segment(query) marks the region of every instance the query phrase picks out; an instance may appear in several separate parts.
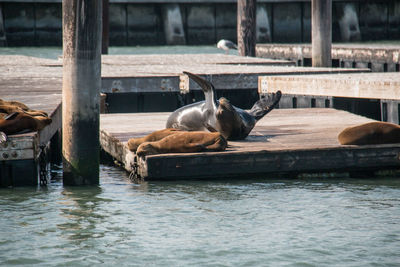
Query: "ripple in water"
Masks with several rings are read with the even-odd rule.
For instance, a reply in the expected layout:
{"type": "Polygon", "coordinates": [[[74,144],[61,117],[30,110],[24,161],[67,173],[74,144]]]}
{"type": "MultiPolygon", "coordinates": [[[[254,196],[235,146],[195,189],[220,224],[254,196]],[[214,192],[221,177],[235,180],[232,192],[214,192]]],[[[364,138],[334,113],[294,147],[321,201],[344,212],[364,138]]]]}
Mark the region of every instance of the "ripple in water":
{"type": "Polygon", "coordinates": [[[149,182],[138,185],[130,182],[126,173],[117,168],[101,165],[101,185],[97,187],[63,187],[60,178],[46,188],[24,188],[0,189],[0,265],[77,266],[121,264],[135,266],[157,265],[162,266],[398,266],[400,259],[398,247],[400,243],[400,180],[395,178],[382,180],[328,179],[316,180],[267,180],[263,179],[182,181],[176,182],[149,182]]]}

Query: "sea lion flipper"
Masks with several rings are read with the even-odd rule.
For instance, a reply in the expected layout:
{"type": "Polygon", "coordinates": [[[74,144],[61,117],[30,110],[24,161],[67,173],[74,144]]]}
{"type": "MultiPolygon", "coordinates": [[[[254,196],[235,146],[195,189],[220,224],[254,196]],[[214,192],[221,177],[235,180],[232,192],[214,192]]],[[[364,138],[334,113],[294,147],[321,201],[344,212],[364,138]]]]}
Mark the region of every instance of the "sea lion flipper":
{"type": "Polygon", "coordinates": [[[189,78],[196,82],[202,89],[205,93],[210,91],[214,91],[214,87],[212,83],[204,79],[199,76],[189,72],[185,71],[182,72],[190,77],[189,78]]]}
{"type": "Polygon", "coordinates": [[[7,136],[4,132],[0,131],[0,144],[2,144],[7,141],[7,136]]]}
{"type": "Polygon", "coordinates": [[[199,76],[189,72],[183,71],[183,73],[189,76],[189,78],[196,82],[202,89],[205,95],[205,97],[206,107],[210,108],[216,105],[217,101],[216,100],[215,93],[215,89],[212,83],[206,80],[199,76]]]}
{"type": "Polygon", "coordinates": [[[205,102],[204,107],[209,113],[214,114],[217,108],[218,103],[217,102],[216,98],[215,89],[212,83],[204,79],[197,75],[184,71],[183,73],[187,75],[201,87],[204,93],[205,97],[205,102]]]}
{"type": "Polygon", "coordinates": [[[256,120],[257,121],[259,120],[276,107],[280,100],[282,95],[281,91],[277,91],[276,93],[273,93],[268,96],[264,98],[262,98],[256,102],[255,103],[249,112],[249,114],[253,116],[256,120]]]}

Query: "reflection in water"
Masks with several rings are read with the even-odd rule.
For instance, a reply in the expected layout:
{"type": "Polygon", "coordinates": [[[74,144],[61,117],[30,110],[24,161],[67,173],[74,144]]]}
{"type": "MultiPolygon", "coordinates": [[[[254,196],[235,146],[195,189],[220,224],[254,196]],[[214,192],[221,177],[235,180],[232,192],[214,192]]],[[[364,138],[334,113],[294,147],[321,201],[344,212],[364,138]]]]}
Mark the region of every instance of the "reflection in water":
{"type": "Polygon", "coordinates": [[[57,226],[62,231],[62,235],[71,240],[80,241],[86,240],[89,238],[96,238],[104,236],[102,232],[96,231],[96,224],[102,222],[107,219],[107,214],[100,214],[98,210],[100,202],[108,201],[98,197],[102,192],[101,188],[97,186],[91,187],[65,187],[61,193],[64,197],[59,203],[66,207],[60,209],[62,214],[68,221],[57,226]]]}

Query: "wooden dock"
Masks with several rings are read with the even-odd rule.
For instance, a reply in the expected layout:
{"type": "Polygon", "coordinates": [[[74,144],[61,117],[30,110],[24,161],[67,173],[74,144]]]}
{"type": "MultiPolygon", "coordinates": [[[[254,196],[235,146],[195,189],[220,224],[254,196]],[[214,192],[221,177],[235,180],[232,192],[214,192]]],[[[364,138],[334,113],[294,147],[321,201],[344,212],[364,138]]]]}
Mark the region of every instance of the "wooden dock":
{"type": "MultiPolygon", "coordinates": [[[[369,68],[374,72],[400,72],[400,45],[398,44],[349,44],[332,44],[332,66],[346,68],[369,68]]],[[[278,59],[287,59],[297,62],[297,66],[311,66],[311,44],[258,44],[256,47],[256,53],[258,57],[262,57],[278,59]]]]}
{"type": "Polygon", "coordinates": [[[147,92],[168,93],[174,92],[181,93],[186,93],[188,89],[193,90],[202,90],[195,83],[191,82],[189,88],[181,88],[182,71],[187,71],[206,76],[211,81],[217,89],[231,90],[244,89],[257,89],[258,85],[258,76],[263,75],[293,75],[316,74],[353,73],[370,72],[370,69],[336,68],[325,68],[295,67],[295,62],[284,60],[276,60],[234,56],[231,55],[189,54],[183,55],[134,55],[104,56],[102,60],[102,92],[107,93],[143,93],[147,92]]]}
{"type": "MultiPolygon", "coordinates": [[[[311,100],[322,99],[326,97],[356,98],[373,99],[379,100],[381,103],[382,120],[400,124],[400,74],[392,72],[390,73],[360,73],[329,75],[310,75],[296,76],[292,75],[284,76],[259,76],[259,93],[273,92],[280,89],[285,96],[303,96],[303,103],[297,107],[311,107],[311,100]]],[[[290,98],[285,107],[293,108],[291,99],[290,98]]],[[[281,106],[286,105],[283,100],[281,106]]]]}
{"type": "MultiPolygon", "coordinates": [[[[50,140],[61,127],[61,119],[62,115],[61,106],[61,87],[62,83],[58,66],[54,72],[54,67],[55,61],[51,60],[24,56],[0,56],[0,98],[6,100],[14,100],[22,102],[32,109],[42,110],[48,113],[52,119],[52,123],[39,132],[33,132],[22,134],[10,135],[8,141],[0,146],[0,187],[4,186],[35,185],[39,184],[39,178],[40,164],[48,165],[48,161],[42,162],[40,158],[44,149],[49,149],[50,140]]],[[[47,175],[46,180],[50,179],[47,175]]]]}
{"type": "Polygon", "coordinates": [[[199,178],[213,178],[239,176],[243,178],[261,175],[289,174],[294,175],[301,173],[324,172],[351,172],[382,169],[398,168],[400,164],[400,144],[373,146],[343,146],[338,143],[337,136],[345,127],[372,121],[372,120],[343,111],[332,109],[280,109],[274,110],[260,121],[245,140],[228,142],[228,149],[223,152],[190,153],[153,155],[138,159],[137,165],[135,165],[134,154],[127,149],[126,144],[129,138],[143,136],[155,130],[163,129],[169,113],[113,114],[101,114],[101,144],[103,149],[123,165],[128,172],[135,170],[138,175],[144,179],[176,179],[199,178]]]}
{"type": "MultiPolygon", "coordinates": [[[[140,93],[147,92],[154,93],[173,92],[177,94],[200,89],[191,82],[184,89],[180,86],[182,79],[181,74],[183,70],[205,75],[212,80],[218,90],[251,89],[257,91],[259,75],[292,75],[348,73],[370,71],[366,69],[310,68],[300,67],[295,67],[293,62],[282,60],[275,60],[255,58],[244,58],[236,56],[222,55],[189,55],[152,55],[142,56],[138,55],[104,56],[102,60],[102,91],[108,94],[121,93],[140,93]]],[[[10,140],[0,148],[0,186],[21,185],[34,185],[38,184],[39,161],[42,150],[49,147],[51,139],[61,127],[62,59],[55,60],[23,56],[0,56],[0,98],[7,100],[15,100],[23,102],[33,109],[45,110],[53,119],[53,123],[38,133],[37,132],[10,136],[10,140]]],[[[122,124],[117,127],[122,129],[122,124]]]]}

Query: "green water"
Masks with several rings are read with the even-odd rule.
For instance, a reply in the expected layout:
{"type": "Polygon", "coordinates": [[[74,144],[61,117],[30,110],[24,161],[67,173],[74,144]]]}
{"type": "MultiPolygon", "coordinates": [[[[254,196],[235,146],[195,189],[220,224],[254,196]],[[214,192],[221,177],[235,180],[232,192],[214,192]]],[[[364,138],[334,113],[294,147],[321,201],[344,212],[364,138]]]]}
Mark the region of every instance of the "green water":
{"type": "MultiPolygon", "coordinates": [[[[134,47],[109,47],[109,55],[122,54],[177,54],[181,53],[190,54],[198,53],[211,54],[219,53],[220,54],[224,54],[224,51],[213,46],[138,46],[134,47]]],[[[44,58],[55,59],[62,55],[62,47],[0,47],[0,55],[22,55],[38,57],[44,58]]],[[[231,55],[238,55],[237,49],[228,53],[231,55]]]]}
{"type": "Polygon", "coordinates": [[[0,189],[0,266],[24,265],[29,266],[109,266],[113,265],[130,266],[400,266],[400,179],[396,178],[380,180],[330,179],[307,179],[285,180],[254,178],[229,180],[225,179],[214,180],[167,182],[162,181],[139,184],[131,183],[126,172],[117,168],[101,165],[100,187],[63,188],[60,175],[46,188],[26,188],[0,189]]]}

